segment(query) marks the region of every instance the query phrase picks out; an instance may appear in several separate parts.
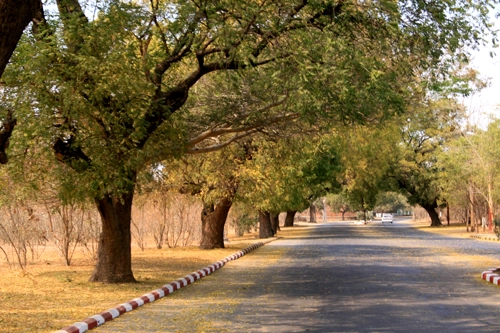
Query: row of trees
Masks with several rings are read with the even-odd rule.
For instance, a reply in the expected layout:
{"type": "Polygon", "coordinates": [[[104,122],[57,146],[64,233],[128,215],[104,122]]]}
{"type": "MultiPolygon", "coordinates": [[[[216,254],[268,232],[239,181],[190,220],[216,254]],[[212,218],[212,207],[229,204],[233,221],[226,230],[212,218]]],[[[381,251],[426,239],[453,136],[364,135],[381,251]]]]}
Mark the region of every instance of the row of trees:
{"type": "MultiPolygon", "coordinates": [[[[426,132],[412,127],[424,124],[423,115],[445,109],[432,107],[430,91],[435,91],[443,80],[448,82],[454,62],[466,60],[465,48],[481,44],[489,32],[488,12],[491,2],[462,0],[443,2],[399,1],[370,2],[317,0],[259,2],[235,0],[209,1],[97,1],[86,8],[77,0],[56,0],[58,12],[35,11],[33,29],[25,33],[2,76],[0,144],[3,152],[10,140],[10,161],[4,172],[15,178],[17,173],[33,175],[28,183],[35,188],[40,181],[52,183],[64,205],[93,200],[102,219],[96,266],[90,281],[111,282],[132,282],[131,257],[132,208],[135,194],[152,182],[202,198],[202,248],[223,247],[222,227],[234,200],[246,202],[260,212],[262,238],[276,233],[276,214],[281,211],[294,212],[323,192],[346,186],[349,194],[366,210],[373,201],[384,169],[411,195],[410,200],[432,210],[435,203],[409,184],[413,169],[428,166],[418,159],[435,140],[414,138],[426,132]],[[409,136],[406,145],[421,144],[400,164],[376,157],[381,153],[390,157],[393,145],[386,144],[385,121],[396,118],[409,136]],[[376,140],[386,148],[373,150],[376,140]]],[[[0,5],[12,9],[12,1],[1,1],[0,5]]],[[[1,14],[0,29],[9,20],[1,14]]],[[[393,134],[402,128],[391,124],[393,134]]]]}
{"type": "Polygon", "coordinates": [[[498,148],[500,137],[500,124],[499,120],[493,120],[485,129],[477,128],[470,128],[448,146],[447,150],[442,153],[440,163],[442,170],[442,200],[449,205],[462,208],[462,218],[464,222],[470,222],[471,228],[476,229],[484,218],[492,231],[493,222],[495,215],[495,207],[500,200],[497,186],[499,174],[498,170],[500,155],[498,148]]]}

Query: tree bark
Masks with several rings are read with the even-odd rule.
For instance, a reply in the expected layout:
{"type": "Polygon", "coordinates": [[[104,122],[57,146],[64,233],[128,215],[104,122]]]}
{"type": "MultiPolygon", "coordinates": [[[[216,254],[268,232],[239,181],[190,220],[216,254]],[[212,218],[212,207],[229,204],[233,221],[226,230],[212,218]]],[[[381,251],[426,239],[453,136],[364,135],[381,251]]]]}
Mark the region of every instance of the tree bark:
{"type": "Polygon", "coordinates": [[[6,66],[8,63],[26,26],[35,18],[40,18],[42,11],[42,4],[40,0],[0,0],[0,77],[2,76],[6,66]]]}
{"type": "Polygon", "coordinates": [[[439,216],[435,209],[437,208],[437,204],[435,201],[434,203],[426,205],[422,205],[422,206],[426,211],[429,215],[431,219],[431,226],[441,226],[442,224],[439,218],[439,216]]]}
{"type": "Polygon", "coordinates": [[[316,221],[316,208],[312,203],[310,206],[310,222],[311,222],[315,223],[316,221]]]}
{"type": "Polygon", "coordinates": [[[450,226],[450,214],[449,209],[449,205],[448,202],[446,207],[447,209],[447,225],[450,226]]]}
{"type": "Polygon", "coordinates": [[[17,122],[13,115],[12,111],[8,111],[7,117],[1,120],[2,124],[0,127],[0,164],[6,164],[8,161],[8,157],[5,150],[9,147],[9,141],[15,126],[17,122]]]}
{"type": "Polygon", "coordinates": [[[274,235],[271,224],[270,214],[269,212],[265,212],[259,211],[259,238],[266,238],[273,237],[274,235]]]}
{"type": "Polygon", "coordinates": [[[278,231],[280,231],[279,222],[279,213],[275,214],[273,213],[271,214],[270,215],[271,227],[273,231],[274,234],[277,234],[278,231]]]}
{"type": "Polygon", "coordinates": [[[232,205],[232,198],[222,198],[216,205],[210,204],[204,204],[201,216],[202,224],[202,238],[200,244],[200,249],[207,249],[224,248],[224,227],[227,219],[228,213],[232,205]]]}
{"type": "Polygon", "coordinates": [[[287,216],[286,214],[285,222],[284,226],[286,227],[290,227],[294,226],[294,222],[295,214],[298,212],[296,211],[287,211],[287,216]]]}
{"type": "MultiPolygon", "coordinates": [[[[39,20],[43,20],[43,12],[41,0],[0,0],[0,79],[19,41],[26,26],[35,18],[39,20]]],[[[10,111],[7,119],[1,119],[2,125],[0,128],[0,164],[5,164],[8,160],[5,151],[8,146],[9,139],[16,122],[12,117],[12,113],[10,111]]]]}
{"type": "Polygon", "coordinates": [[[131,251],[131,215],[133,196],[133,188],[121,197],[106,195],[102,198],[96,199],[97,207],[101,216],[102,222],[102,230],[99,241],[97,257],[97,262],[89,281],[93,282],[116,283],[121,283],[136,282],[132,272],[131,251]]]}
{"type": "Polygon", "coordinates": [[[492,185],[491,176],[490,179],[488,183],[488,213],[487,211],[488,217],[487,219],[488,223],[488,231],[491,232],[492,232],[493,216],[493,211],[494,209],[492,195],[492,185]]]}
{"type": "Polygon", "coordinates": [[[342,216],[341,219],[343,222],[345,219],[345,211],[341,211],[342,216]]]}

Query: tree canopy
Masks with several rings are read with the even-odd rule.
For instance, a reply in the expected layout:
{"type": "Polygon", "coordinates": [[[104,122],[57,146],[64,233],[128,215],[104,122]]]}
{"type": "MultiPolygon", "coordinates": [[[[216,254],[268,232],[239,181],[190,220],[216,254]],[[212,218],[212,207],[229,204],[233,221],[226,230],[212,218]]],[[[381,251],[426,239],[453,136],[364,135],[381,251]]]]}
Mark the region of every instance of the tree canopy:
{"type": "Polygon", "coordinates": [[[35,140],[42,148],[39,152],[51,152],[72,181],[81,185],[80,192],[95,200],[102,217],[103,227],[97,265],[91,280],[106,282],[133,282],[130,253],[130,210],[139,174],[158,163],[190,153],[211,152],[252,134],[271,130],[274,124],[299,118],[315,130],[328,128],[335,124],[377,124],[383,120],[405,112],[414,95],[426,88],[424,82],[446,76],[451,62],[465,57],[464,49],[483,43],[490,27],[487,16],[490,2],[481,0],[372,2],[315,0],[261,2],[252,0],[192,1],[103,1],[96,4],[94,17],[87,17],[78,0],[57,0],[58,15],[48,16],[47,22],[23,38],[3,76],[6,84],[1,93],[2,134],[8,132],[9,119],[17,119],[17,133],[12,136],[10,152],[19,157],[35,140]]]}

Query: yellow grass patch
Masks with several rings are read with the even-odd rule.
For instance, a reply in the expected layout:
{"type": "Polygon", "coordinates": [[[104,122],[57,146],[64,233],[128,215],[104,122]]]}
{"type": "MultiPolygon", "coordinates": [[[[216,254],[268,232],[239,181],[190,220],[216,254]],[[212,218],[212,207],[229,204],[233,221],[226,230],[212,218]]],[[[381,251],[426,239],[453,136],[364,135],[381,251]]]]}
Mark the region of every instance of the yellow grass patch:
{"type": "Polygon", "coordinates": [[[447,235],[455,237],[465,238],[469,238],[473,235],[492,237],[496,237],[494,232],[489,232],[487,227],[485,231],[483,231],[482,227],[479,227],[479,232],[473,231],[475,232],[467,231],[465,224],[461,223],[451,223],[450,227],[445,224],[445,225],[438,227],[432,227],[428,226],[422,227],[418,227],[417,229],[428,232],[436,234],[447,235]]]}

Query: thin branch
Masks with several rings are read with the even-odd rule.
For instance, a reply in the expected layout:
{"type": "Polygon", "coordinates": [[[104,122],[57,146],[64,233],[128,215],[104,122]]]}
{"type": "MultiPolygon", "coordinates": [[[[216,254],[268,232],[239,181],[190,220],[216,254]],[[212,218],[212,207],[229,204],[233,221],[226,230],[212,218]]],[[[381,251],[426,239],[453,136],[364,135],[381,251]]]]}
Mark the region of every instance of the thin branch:
{"type": "Polygon", "coordinates": [[[188,146],[187,153],[190,154],[202,153],[215,151],[223,148],[235,141],[250,135],[258,131],[261,131],[263,128],[276,123],[297,118],[301,115],[297,113],[291,113],[285,115],[279,116],[267,121],[262,121],[260,124],[251,126],[235,128],[222,128],[210,130],[205,132],[201,134],[189,141],[188,146]],[[224,134],[228,134],[230,133],[242,133],[232,137],[228,140],[222,143],[210,146],[199,148],[193,148],[196,144],[201,142],[207,139],[215,137],[224,134]],[[261,124],[265,122],[265,125],[261,124]]]}
{"type": "MultiPolygon", "coordinates": [[[[200,134],[188,141],[188,146],[193,146],[201,142],[207,138],[229,133],[240,132],[248,130],[255,128],[255,126],[246,126],[248,127],[237,128],[237,129],[230,127],[220,127],[216,129],[210,129],[200,134]]],[[[274,103],[269,104],[254,112],[247,113],[245,116],[237,118],[241,120],[248,118],[251,114],[257,114],[265,112],[275,107],[283,104],[288,98],[286,95],[284,98],[274,103]]]]}
{"type": "Polygon", "coordinates": [[[240,139],[248,136],[258,131],[260,129],[256,128],[238,135],[233,136],[232,138],[220,144],[210,146],[202,148],[188,148],[186,152],[186,153],[191,154],[207,153],[219,150],[240,139]]]}

